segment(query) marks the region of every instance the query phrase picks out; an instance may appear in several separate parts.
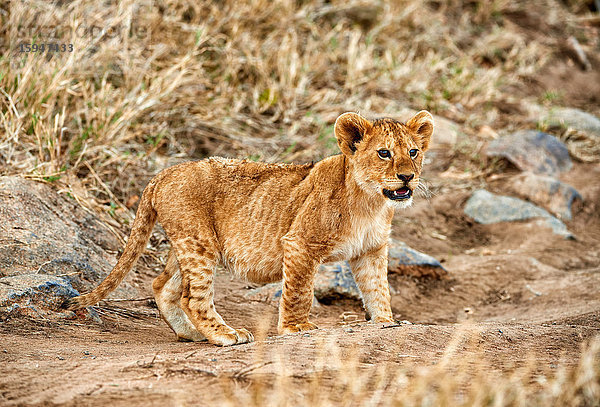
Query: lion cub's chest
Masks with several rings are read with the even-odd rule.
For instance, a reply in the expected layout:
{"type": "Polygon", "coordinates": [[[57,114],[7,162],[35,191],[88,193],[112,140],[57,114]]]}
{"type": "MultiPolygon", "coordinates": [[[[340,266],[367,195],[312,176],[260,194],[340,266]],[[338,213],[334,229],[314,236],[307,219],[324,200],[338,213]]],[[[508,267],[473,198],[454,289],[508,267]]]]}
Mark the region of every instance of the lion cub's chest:
{"type": "Polygon", "coordinates": [[[331,255],[326,260],[326,262],[338,261],[351,259],[360,256],[365,253],[380,247],[388,240],[391,228],[389,217],[383,211],[372,216],[358,217],[351,218],[350,222],[345,234],[333,248],[331,255]]]}

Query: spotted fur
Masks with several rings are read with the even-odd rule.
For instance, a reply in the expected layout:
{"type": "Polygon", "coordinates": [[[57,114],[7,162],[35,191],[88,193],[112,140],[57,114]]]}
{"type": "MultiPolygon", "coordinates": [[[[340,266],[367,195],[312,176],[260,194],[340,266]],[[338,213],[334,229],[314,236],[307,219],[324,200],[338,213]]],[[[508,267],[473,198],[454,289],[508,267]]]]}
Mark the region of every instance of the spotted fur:
{"type": "Polygon", "coordinates": [[[280,304],[278,329],[281,334],[317,328],[308,319],[313,296],[313,281],[319,264],[332,261],[349,260],[367,312],[375,323],[393,321],[387,277],[387,246],[394,209],[408,207],[413,199],[392,200],[382,192],[406,187],[414,191],[418,185],[424,157],[433,131],[433,121],[430,113],[422,111],[405,124],[391,119],[379,119],[372,122],[355,113],[345,113],[336,120],[335,134],[343,154],[329,157],[313,165],[268,164],[214,157],[201,161],[184,163],[164,170],[151,180],[144,192],[123,254],[108,277],[92,292],[69,300],[64,307],[74,309],[94,305],[115,289],[140,256],[156,221],[162,224],[172,246],[165,271],[154,280],[153,287],[157,304],[164,319],[180,340],[196,341],[206,339],[217,345],[229,345],[253,341],[253,335],[245,329],[229,327],[214,308],[214,275],[216,267],[221,264],[238,276],[253,282],[266,283],[284,279],[280,304]],[[408,183],[399,179],[402,173],[415,176],[408,183]],[[377,152],[383,148],[391,155],[385,159],[377,152]],[[415,158],[409,155],[411,148],[419,150],[415,158]]]}

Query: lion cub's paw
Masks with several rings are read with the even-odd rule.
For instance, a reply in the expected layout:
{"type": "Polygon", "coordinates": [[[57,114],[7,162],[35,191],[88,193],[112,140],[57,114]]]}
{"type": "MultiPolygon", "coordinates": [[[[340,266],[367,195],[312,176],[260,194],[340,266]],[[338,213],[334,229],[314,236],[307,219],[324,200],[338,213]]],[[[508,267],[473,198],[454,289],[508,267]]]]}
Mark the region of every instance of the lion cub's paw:
{"type": "Polygon", "coordinates": [[[279,328],[279,333],[280,335],[284,335],[289,333],[293,333],[302,331],[318,329],[317,325],[314,325],[316,324],[309,322],[305,322],[307,323],[303,323],[291,325],[285,325],[279,328]]]}
{"type": "Polygon", "coordinates": [[[254,341],[254,337],[252,333],[246,329],[241,328],[239,329],[234,329],[233,332],[216,334],[209,339],[210,342],[216,345],[221,346],[229,346],[239,344],[249,343],[254,341]]]}

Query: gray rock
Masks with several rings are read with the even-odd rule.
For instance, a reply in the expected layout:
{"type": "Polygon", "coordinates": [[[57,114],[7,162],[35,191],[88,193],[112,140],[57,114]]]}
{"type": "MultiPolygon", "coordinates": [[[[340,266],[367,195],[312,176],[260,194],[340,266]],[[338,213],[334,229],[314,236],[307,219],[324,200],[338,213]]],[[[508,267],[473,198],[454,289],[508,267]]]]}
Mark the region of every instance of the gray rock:
{"type": "Polygon", "coordinates": [[[503,222],[526,220],[534,218],[541,218],[537,223],[551,228],[554,233],[569,238],[574,238],[563,223],[551,215],[545,210],[531,203],[512,197],[496,195],[482,189],[474,192],[467,202],[464,210],[465,214],[469,216],[479,223],[488,224],[503,222]]]}
{"type": "Polygon", "coordinates": [[[330,302],[335,299],[342,298],[361,300],[361,295],[359,290],[355,283],[350,266],[348,262],[335,262],[321,265],[315,279],[315,288],[314,293],[316,298],[320,301],[330,302]]]}
{"type": "MultiPolygon", "coordinates": [[[[388,254],[388,272],[419,277],[428,277],[441,278],[448,274],[447,272],[438,261],[434,258],[411,248],[402,242],[391,239],[388,254]]],[[[321,265],[319,271],[315,279],[315,297],[320,301],[330,301],[337,298],[346,298],[360,300],[361,296],[360,292],[355,283],[351,268],[348,262],[338,262],[321,265]]]]}
{"type": "Polygon", "coordinates": [[[6,314],[12,316],[47,317],[53,312],[60,312],[60,305],[68,298],[75,296],[80,294],[72,286],[68,279],[59,277],[42,274],[27,274],[25,275],[13,276],[0,278],[0,314],[6,314]]]}
{"type": "Polygon", "coordinates": [[[445,148],[456,145],[458,139],[462,132],[459,124],[448,119],[438,116],[434,116],[434,128],[435,126],[434,134],[431,139],[430,148],[434,149],[437,148],[445,148]]]}
{"type": "Polygon", "coordinates": [[[419,277],[431,277],[439,279],[447,275],[447,272],[438,260],[426,254],[420,252],[411,248],[403,242],[390,239],[388,255],[388,272],[419,277]]]}
{"type": "Polygon", "coordinates": [[[513,191],[520,196],[545,208],[562,220],[572,220],[572,206],[575,200],[583,201],[582,197],[576,189],[570,185],[562,182],[554,177],[539,175],[530,172],[526,172],[519,175],[512,180],[510,186],[513,191]]]}
{"type": "MultiPolygon", "coordinates": [[[[115,237],[91,214],[85,211],[72,199],[63,194],[59,194],[51,187],[45,184],[16,177],[0,177],[0,278],[40,274],[59,276],[79,291],[88,291],[97,285],[111,270],[116,261],[116,257],[107,250],[115,252],[122,247],[115,237]]],[[[115,291],[114,295],[126,297],[135,295],[138,291],[126,282],[115,291]]],[[[36,292],[34,288],[23,291],[30,294],[36,292]]]]}
{"type": "Polygon", "coordinates": [[[540,122],[545,126],[552,127],[570,128],[579,131],[596,138],[600,138],[600,118],[581,110],[573,108],[554,108],[547,111],[543,112],[540,118],[540,122]]]}
{"type": "MultiPolygon", "coordinates": [[[[321,265],[315,278],[314,289],[315,299],[327,303],[343,298],[357,300],[362,298],[353,276],[351,268],[348,262],[336,262],[321,265]]],[[[442,266],[436,259],[413,249],[402,242],[391,239],[388,258],[388,272],[419,277],[428,277],[441,278],[448,273],[442,266]]],[[[274,303],[278,301],[281,296],[281,283],[272,283],[250,290],[244,294],[245,298],[256,301],[274,303]]]]}
{"type": "Polygon", "coordinates": [[[558,173],[568,171],[572,166],[572,164],[567,147],[562,142],[552,135],[537,131],[520,131],[510,135],[493,140],[489,145],[487,149],[487,155],[491,157],[501,157],[510,161],[518,168],[525,171],[530,171],[538,174],[557,175],[558,173]]]}

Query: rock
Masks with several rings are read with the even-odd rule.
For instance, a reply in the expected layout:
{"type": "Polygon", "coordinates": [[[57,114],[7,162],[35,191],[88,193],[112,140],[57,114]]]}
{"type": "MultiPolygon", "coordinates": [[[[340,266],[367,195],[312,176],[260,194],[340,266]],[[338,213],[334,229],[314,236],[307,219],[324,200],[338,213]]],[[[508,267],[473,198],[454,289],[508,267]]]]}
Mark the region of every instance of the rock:
{"type": "Polygon", "coordinates": [[[491,157],[500,157],[505,158],[511,162],[518,168],[524,171],[529,171],[539,174],[543,174],[555,176],[559,173],[567,171],[572,167],[572,162],[569,156],[569,152],[566,146],[554,136],[542,132],[529,130],[531,131],[520,131],[507,136],[502,137],[492,141],[487,148],[487,155],[491,157]]]}
{"type": "Polygon", "coordinates": [[[403,242],[390,239],[388,255],[388,272],[417,277],[431,277],[439,279],[447,275],[447,271],[443,267],[439,261],[432,257],[411,248],[403,242]]]}
{"type": "Polygon", "coordinates": [[[461,134],[460,125],[448,119],[436,115],[434,118],[434,133],[431,139],[431,143],[430,148],[434,149],[437,148],[445,148],[449,146],[453,146],[456,144],[460,134],[461,134]]]}
{"type": "Polygon", "coordinates": [[[529,172],[525,172],[515,177],[510,184],[510,188],[518,195],[545,208],[555,215],[560,219],[572,220],[572,205],[575,200],[583,201],[583,198],[575,188],[553,177],[543,175],[539,175],[529,172]]]}
{"type": "Polygon", "coordinates": [[[600,139],[600,118],[581,110],[573,108],[555,108],[542,112],[539,122],[544,126],[551,127],[560,127],[565,129],[570,128],[584,133],[595,138],[600,139]]]}
{"type": "Polygon", "coordinates": [[[72,286],[68,279],[44,274],[25,274],[23,275],[0,278],[0,314],[7,314],[11,316],[47,317],[51,316],[52,312],[61,312],[60,307],[64,300],[80,294],[72,286]]]}
{"type": "MultiPolygon", "coordinates": [[[[355,282],[349,262],[336,262],[321,265],[315,278],[314,293],[316,300],[328,303],[342,298],[356,300],[362,300],[360,292],[355,282]]],[[[426,277],[441,278],[448,273],[436,259],[413,249],[402,242],[391,239],[388,257],[388,272],[417,277],[426,277]]],[[[244,296],[251,300],[272,303],[278,302],[281,295],[281,282],[262,286],[248,291],[244,296]]],[[[389,291],[394,292],[391,286],[389,291]]]]}
{"type": "MultiPolygon", "coordinates": [[[[390,243],[388,255],[388,272],[417,277],[425,277],[442,278],[448,273],[436,259],[413,249],[402,242],[390,238],[390,243]]],[[[330,301],[337,298],[345,298],[361,300],[361,295],[359,290],[355,283],[351,268],[348,262],[338,262],[321,265],[319,271],[315,279],[315,297],[320,301],[330,301]]]]}
{"type": "Polygon", "coordinates": [[[486,224],[524,220],[535,218],[541,218],[537,223],[551,228],[554,233],[569,238],[574,238],[563,223],[551,215],[545,210],[531,203],[512,197],[496,195],[482,189],[474,192],[467,202],[464,210],[465,214],[469,216],[479,223],[486,224]]]}
{"type": "Polygon", "coordinates": [[[315,296],[319,301],[330,302],[335,299],[342,298],[346,298],[358,300],[362,298],[359,290],[355,283],[350,266],[348,262],[335,262],[321,265],[315,279],[315,287],[314,292],[315,296]]]}
{"type": "MultiPolygon", "coordinates": [[[[83,210],[74,200],[56,192],[53,188],[45,184],[27,180],[17,177],[0,177],[0,257],[0,278],[30,275],[39,275],[60,276],[60,280],[45,280],[55,282],[64,281],[78,291],[88,291],[97,285],[111,270],[116,261],[115,256],[107,251],[115,252],[122,247],[115,237],[91,214],[83,210]]],[[[113,294],[119,296],[133,296],[138,292],[125,282],[113,294]]],[[[32,290],[23,290],[27,295],[34,293],[37,286],[32,286],[32,290]]],[[[38,285],[38,280],[22,280],[31,281],[38,285]]],[[[74,295],[75,291],[69,291],[74,295]]]]}

